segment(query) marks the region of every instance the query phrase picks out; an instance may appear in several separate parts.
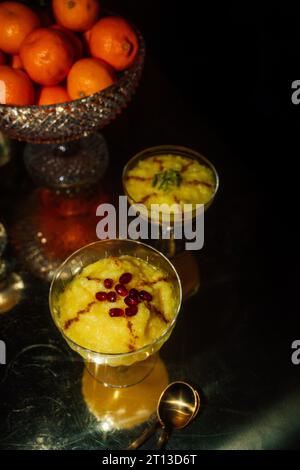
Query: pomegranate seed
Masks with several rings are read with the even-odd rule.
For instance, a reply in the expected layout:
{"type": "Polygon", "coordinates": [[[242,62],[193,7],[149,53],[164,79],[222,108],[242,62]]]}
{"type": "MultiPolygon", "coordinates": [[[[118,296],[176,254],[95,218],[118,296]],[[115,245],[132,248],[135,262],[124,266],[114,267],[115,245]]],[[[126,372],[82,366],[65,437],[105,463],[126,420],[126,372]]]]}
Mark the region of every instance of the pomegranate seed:
{"type": "Polygon", "coordinates": [[[130,316],[128,317],[134,316],[138,313],[138,309],[137,305],[132,305],[134,306],[131,306],[125,309],[125,312],[126,316],[130,316]]]}
{"type": "Polygon", "coordinates": [[[116,293],[112,291],[112,292],[107,293],[107,300],[110,302],[116,302],[117,298],[117,297],[116,293]]]}
{"type": "Polygon", "coordinates": [[[137,297],[129,296],[127,297],[126,297],[124,301],[126,305],[131,306],[136,305],[140,302],[139,301],[137,297]]]}
{"type": "Polygon", "coordinates": [[[111,289],[113,286],[113,280],[111,279],[105,279],[104,282],[104,287],[108,289],[111,289]]]}
{"type": "Polygon", "coordinates": [[[137,289],[133,288],[131,290],[130,288],[129,295],[130,297],[134,297],[139,295],[139,293],[137,289]]]}
{"type": "Polygon", "coordinates": [[[117,284],[115,288],[116,292],[120,295],[124,297],[128,295],[128,292],[126,288],[122,285],[121,284],[117,284]]]}
{"type": "Polygon", "coordinates": [[[144,290],[143,290],[139,292],[139,296],[141,300],[148,301],[148,302],[152,301],[153,297],[150,293],[144,290]]]}
{"type": "Polygon", "coordinates": [[[127,283],[131,282],[132,278],[132,274],[130,273],[125,273],[121,275],[119,279],[120,284],[129,284],[127,283]]]}
{"type": "Polygon", "coordinates": [[[109,315],[112,317],[120,317],[124,315],[124,310],[119,308],[113,308],[109,310],[109,315]]]}
{"type": "Polygon", "coordinates": [[[98,301],[106,301],[107,299],[107,293],[103,292],[97,292],[95,296],[98,301]]]}

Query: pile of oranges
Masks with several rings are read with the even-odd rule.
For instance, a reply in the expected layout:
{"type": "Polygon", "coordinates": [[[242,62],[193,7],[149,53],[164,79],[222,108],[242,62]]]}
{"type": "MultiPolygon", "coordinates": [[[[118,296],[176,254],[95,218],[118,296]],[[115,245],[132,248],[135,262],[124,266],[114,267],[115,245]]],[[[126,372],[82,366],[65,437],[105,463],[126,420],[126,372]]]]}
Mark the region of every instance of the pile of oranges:
{"type": "Polygon", "coordinates": [[[35,104],[48,105],[79,99],[96,93],[114,84],[117,79],[117,73],[125,70],[133,64],[139,48],[138,40],[135,31],[125,19],[115,16],[104,16],[99,0],[52,0],[52,9],[38,13],[22,3],[10,1],[0,3],[0,103],[6,105],[26,106],[35,104]]]}

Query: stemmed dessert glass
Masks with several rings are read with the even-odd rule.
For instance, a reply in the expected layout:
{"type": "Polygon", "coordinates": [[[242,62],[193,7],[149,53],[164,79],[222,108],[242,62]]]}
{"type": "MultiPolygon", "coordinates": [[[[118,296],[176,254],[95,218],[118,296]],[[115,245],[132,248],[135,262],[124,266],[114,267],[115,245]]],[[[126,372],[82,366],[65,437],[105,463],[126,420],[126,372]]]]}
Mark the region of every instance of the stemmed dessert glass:
{"type": "MultiPolygon", "coordinates": [[[[172,260],[179,274],[181,280],[183,292],[183,298],[186,299],[197,293],[200,285],[200,274],[197,260],[191,251],[185,251],[185,239],[176,239],[174,233],[175,221],[170,218],[170,224],[162,224],[161,214],[157,214],[157,219],[154,223],[159,224],[159,238],[149,242],[166,256],[172,260]]],[[[163,145],[145,149],[137,154],[128,162],[123,171],[123,189],[130,205],[139,203],[132,196],[128,190],[126,182],[129,171],[136,167],[139,161],[152,157],[158,157],[164,155],[180,156],[194,160],[207,167],[211,170],[214,176],[214,191],[209,201],[204,206],[204,212],[210,207],[218,191],[219,185],[219,176],[214,166],[209,160],[199,153],[189,148],[171,145],[163,145]]],[[[186,214],[194,224],[197,214],[195,210],[188,214],[186,214]]],[[[149,221],[149,212],[141,210],[140,215],[147,219],[149,223],[153,223],[153,220],[149,221]]]]}
{"type": "Polygon", "coordinates": [[[127,70],[119,74],[117,82],[105,90],[84,98],[60,104],[40,106],[16,106],[0,105],[0,131],[10,138],[27,142],[24,155],[26,168],[35,183],[44,189],[39,194],[39,202],[34,201],[30,210],[31,215],[22,216],[23,222],[17,233],[17,243],[23,256],[32,263],[32,270],[37,274],[50,280],[55,270],[68,254],[61,258],[53,253],[48,257],[44,252],[46,236],[38,235],[41,231],[31,216],[37,211],[37,205],[42,203],[44,212],[54,207],[60,217],[83,213],[91,205],[90,201],[96,185],[104,174],[108,164],[108,151],[104,138],[98,131],[115,119],[127,106],[135,93],[142,74],[145,57],[145,44],[142,34],[135,28],[139,43],[139,50],[133,65],[127,70]]]}
{"type": "MultiPolygon", "coordinates": [[[[140,202],[135,200],[129,192],[126,183],[129,171],[136,167],[139,161],[141,161],[151,157],[158,157],[164,155],[180,156],[194,160],[207,167],[211,170],[214,176],[214,190],[212,195],[208,202],[204,206],[204,211],[206,211],[211,205],[217,193],[219,186],[219,179],[218,174],[213,164],[209,160],[199,153],[189,148],[179,146],[163,145],[145,149],[137,154],[128,162],[123,171],[123,176],[122,178],[124,191],[128,199],[129,204],[137,204],[140,202]]],[[[165,232],[168,232],[168,237],[162,237],[162,226],[160,214],[158,214],[158,223],[161,225],[160,238],[152,241],[157,249],[163,253],[168,257],[172,258],[176,255],[184,250],[185,239],[179,240],[174,237],[174,221],[171,216],[170,225],[164,227],[165,232]]],[[[195,209],[189,216],[194,220],[197,215],[195,209]]]]}
{"type": "Polygon", "coordinates": [[[88,245],[80,249],[68,258],[57,271],[52,281],[49,297],[50,310],[55,324],[70,347],[83,357],[87,369],[97,380],[107,386],[120,387],[125,387],[139,383],[151,373],[157,358],[157,353],[170,336],[175,326],[181,305],[182,293],[180,279],[174,267],[167,258],[155,249],[138,241],[116,239],[99,241],[88,245]],[[173,285],[176,306],[173,319],[163,334],[151,343],[135,351],[119,354],[105,354],[100,351],[92,351],[73,341],[65,334],[60,321],[60,315],[59,300],[60,296],[72,279],[87,266],[101,259],[113,256],[118,257],[123,255],[128,255],[136,257],[165,272],[168,279],[173,285]]]}

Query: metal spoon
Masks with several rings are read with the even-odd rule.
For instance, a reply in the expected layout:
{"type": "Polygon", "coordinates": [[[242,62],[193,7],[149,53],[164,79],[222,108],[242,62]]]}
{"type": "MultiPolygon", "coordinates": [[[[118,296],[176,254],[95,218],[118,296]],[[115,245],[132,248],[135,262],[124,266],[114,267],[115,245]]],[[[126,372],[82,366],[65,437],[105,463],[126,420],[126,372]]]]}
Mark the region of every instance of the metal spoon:
{"type": "Polygon", "coordinates": [[[197,391],[192,386],[185,382],[178,381],[170,384],[168,386],[162,393],[159,399],[157,409],[157,420],[152,427],[147,430],[135,441],[128,447],[128,450],[133,450],[138,448],[148,439],[154,434],[160,426],[163,430],[158,442],[158,448],[162,448],[168,440],[170,434],[173,429],[181,429],[185,427],[194,419],[198,412],[200,407],[200,397],[197,391]]]}

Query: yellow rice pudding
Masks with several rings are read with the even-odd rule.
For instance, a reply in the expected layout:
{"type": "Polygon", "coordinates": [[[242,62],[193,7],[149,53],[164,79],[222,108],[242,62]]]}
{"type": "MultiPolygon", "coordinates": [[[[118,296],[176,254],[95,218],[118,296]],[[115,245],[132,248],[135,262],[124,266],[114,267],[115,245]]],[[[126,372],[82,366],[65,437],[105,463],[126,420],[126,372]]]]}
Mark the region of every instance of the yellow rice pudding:
{"type": "Polygon", "coordinates": [[[102,259],[84,268],[66,287],[59,299],[60,324],[66,337],[81,346],[99,353],[108,354],[128,353],[141,348],[151,343],[160,337],[168,328],[176,313],[177,304],[173,285],[164,271],[158,269],[139,258],[131,256],[121,256],[102,259]],[[130,290],[135,288],[138,293],[130,290]],[[131,303],[137,304],[131,307],[131,303]]]}
{"type": "Polygon", "coordinates": [[[125,177],[125,186],[128,196],[136,203],[141,203],[148,207],[152,204],[179,204],[183,210],[183,204],[205,204],[209,202],[214,195],[216,187],[216,181],[213,171],[208,167],[201,164],[195,159],[172,154],[168,155],[154,156],[139,160],[134,168],[128,171],[125,177]]]}

